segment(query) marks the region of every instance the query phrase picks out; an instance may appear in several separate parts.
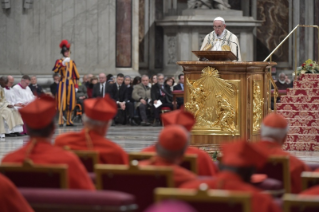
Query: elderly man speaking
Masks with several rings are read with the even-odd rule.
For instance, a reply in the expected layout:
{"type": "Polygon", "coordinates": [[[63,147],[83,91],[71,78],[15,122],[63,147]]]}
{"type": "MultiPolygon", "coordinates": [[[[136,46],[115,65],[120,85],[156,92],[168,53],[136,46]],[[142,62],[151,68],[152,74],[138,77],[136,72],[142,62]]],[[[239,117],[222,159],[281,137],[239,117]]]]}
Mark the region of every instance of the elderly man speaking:
{"type": "Polygon", "coordinates": [[[225,21],[222,17],[218,17],[214,19],[213,25],[214,31],[206,35],[203,42],[200,50],[211,51],[232,51],[237,58],[238,58],[238,61],[241,61],[241,56],[239,44],[237,36],[232,33],[226,29],[226,26],[225,21]],[[237,50],[237,46],[238,48],[238,53],[237,50]]]}

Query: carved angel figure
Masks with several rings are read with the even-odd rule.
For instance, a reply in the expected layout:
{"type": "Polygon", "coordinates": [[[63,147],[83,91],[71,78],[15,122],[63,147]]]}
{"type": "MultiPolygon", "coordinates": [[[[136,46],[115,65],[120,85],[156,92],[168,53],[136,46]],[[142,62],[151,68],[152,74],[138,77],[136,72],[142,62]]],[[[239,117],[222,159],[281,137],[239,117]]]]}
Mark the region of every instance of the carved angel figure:
{"type": "Polygon", "coordinates": [[[216,95],[216,99],[218,103],[218,105],[216,109],[217,119],[213,124],[213,126],[220,126],[222,131],[228,131],[234,133],[236,129],[235,128],[235,122],[234,124],[235,118],[235,113],[234,109],[227,99],[222,97],[221,95],[216,95]]]}
{"type": "Polygon", "coordinates": [[[260,125],[262,118],[262,110],[263,100],[261,97],[261,93],[259,84],[256,82],[254,82],[253,99],[253,131],[257,131],[260,129],[260,125]]]}

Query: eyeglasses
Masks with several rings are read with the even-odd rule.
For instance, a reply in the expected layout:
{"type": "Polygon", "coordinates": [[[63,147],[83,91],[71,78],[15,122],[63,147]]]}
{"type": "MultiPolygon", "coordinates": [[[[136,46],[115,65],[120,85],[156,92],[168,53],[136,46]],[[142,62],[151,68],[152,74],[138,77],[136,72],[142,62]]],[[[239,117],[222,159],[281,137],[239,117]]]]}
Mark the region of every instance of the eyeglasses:
{"type": "Polygon", "coordinates": [[[224,26],[213,26],[214,29],[220,29],[224,26]]]}

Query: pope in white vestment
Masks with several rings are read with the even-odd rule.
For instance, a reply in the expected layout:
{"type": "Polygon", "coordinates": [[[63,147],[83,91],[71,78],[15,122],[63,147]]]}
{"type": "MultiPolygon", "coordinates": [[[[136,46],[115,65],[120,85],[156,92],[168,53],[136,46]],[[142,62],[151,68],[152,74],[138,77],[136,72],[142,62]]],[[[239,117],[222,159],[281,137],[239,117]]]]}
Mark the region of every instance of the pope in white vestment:
{"type": "Polygon", "coordinates": [[[226,45],[230,47],[230,49],[234,54],[234,55],[238,57],[238,61],[242,61],[241,58],[240,48],[237,36],[232,33],[226,29],[226,25],[224,19],[220,17],[218,17],[214,19],[214,31],[206,35],[203,42],[200,50],[211,51],[223,51],[223,46],[226,45]],[[238,47],[238,56],[237,53],[237,45],[238,47]],[[208,45],[211,44],[211,46],[208,45]]]}

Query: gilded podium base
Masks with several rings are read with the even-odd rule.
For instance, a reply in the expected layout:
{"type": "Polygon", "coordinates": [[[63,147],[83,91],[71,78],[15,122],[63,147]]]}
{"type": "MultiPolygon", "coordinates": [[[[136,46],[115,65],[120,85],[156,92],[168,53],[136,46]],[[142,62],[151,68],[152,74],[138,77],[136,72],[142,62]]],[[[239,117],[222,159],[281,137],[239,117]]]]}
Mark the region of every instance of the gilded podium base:
{"type": "Polygon", "coordinates": [[[255,141],[259,139],[259,130],[263,118],[268,112],[269,105],[267,100],[269,95],[269,85],[267,77],[267,72],[271,66],[277,63],[263,62],[238,62],[202,61],[181,61],[177,63],[183,67],[185,76],[184,103],[185,109],[193,113],[197,121],[192,131],[191,140],[191,145],[196,146],[208,152],[212,152],[218,150],[221,143],[232,141],[238,139],[245,138],[250,141],[255,141]]]}

